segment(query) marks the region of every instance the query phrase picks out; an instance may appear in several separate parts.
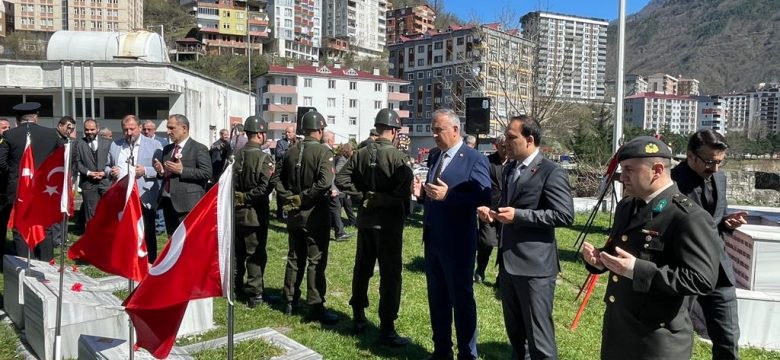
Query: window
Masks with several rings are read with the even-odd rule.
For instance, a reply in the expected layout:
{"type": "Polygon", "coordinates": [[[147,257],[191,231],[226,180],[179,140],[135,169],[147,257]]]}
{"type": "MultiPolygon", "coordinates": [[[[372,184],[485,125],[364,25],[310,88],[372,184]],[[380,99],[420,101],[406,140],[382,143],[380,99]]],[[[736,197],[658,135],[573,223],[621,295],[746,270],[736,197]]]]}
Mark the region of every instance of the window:
{"type": "Polygon", "coordinates": [[[292,97],[281,97],[280,99],[280,103],[283,105],[291,105],[292,103],[292,97]]]}
{"type": "Polygon", "coordinates": [[[407,80],[414,80],[414,73],[408,73],[407,76],[407,80]]]}
{"type": "Polygon", "coordinates": [[[355,117],[349,117],[349,125],[357,125],[357,118],[355,117]]]}
{"type": "Polygon", "coordinates": [[[417,75],[417,79],[423,79],[424,77],[424,72],[420,71],[422,72],[418,72],[417,75]]]}
{"type": "Polygon", "coordinates": [[[377,92],[381,92],[382,90],[382,84],[380,83],[375,83],[375,91],[377,92]]]}
{"type": "Polygon", "coordinates": [[[440,55],[434,57],[434,63],[442,63],[442,56],[440,55]]]}
{"type": "Polygon", "coordinates": [[[282,114],[281,117],[281,121],[286,123],[289,122],[289,115],[287,114],[282,114]]]}
{"type": "Polygon", "coordinates": [[[443,44],[440,40],[439,42],[435,42],[434,45],[434,49],[441,49],[443,48],[443,44]]]}
{"type": "Polygon", "coordinates": [[[458,39],[457,37],[456,44],[459,45],[463,45],[464,43],[464,39],[463,37],[459,37],[458,39]]]}
{"type": "MultiPolygon", "coordinates": [[[[95,118],[101,118],[101,98],[95,98],[95,113],[93,117],[91,110],[91,100],[87,97],[86,102],[86,108],[88,117],[95,118]]],[[[76,99],[76,114],[82,114],[81,99],[80,97],[76,99]]],[[[40,101],[34,100],[32,96],[27,96],[28,101],[33,101],[38,102],[40,101]]]]}
{"type": "Polygon", "coordinates": [[[425,127],[426,131],[425,129],[426,132],[431,132],[431,125],[426,125],[425,127]]]}
{"type": "Polygon", "coordinates": [[[425,49],[424,45],[422,45],[418,46],[418,50],[417,48],[418,53],[422,53],[426,50],[425,49]]]}
{"type": "Polygon", "coordinates": [[[335,89],[336,87],[336,80],[331,80],[333,79],[329,80],[328,81],[328,88],[331,89],[335,89]]]}
{"type": "Polygon", "coordinates": [[[311,106],[312,104],[312,97],[304,97],[303,100],[303,105],[306,106],[311,106]]]}
{"type": "Polygon", "coordinates": [[[357,83],[355,82],[350,82],[349,85],[349,89],[352,90],[356,90],[357,86],[357,83]]]}
{"type": "Polygon", "coordinates": [[[430,70],[426,72],[426,76],[427,78],[431,78],[432,77],[432,73],[430,70]]]}
{"type": "Polygon", "coordinates": [[[382,107],[382,101],[375,101],[374,103],[375,109],[381,109],[382,107]]]}
{"type": "Polygon", "coordinates": [[[349,102],[349,107],[352,108],[356,108],[357,106],[357,99],[350,99],[349,102]]]}
{"type": "Polygon", "coordinates": [[[423,125],[416,125],[416,132],[422,132],[423,130],[423,125]]]}
{"type": "Polygon", "coordinates": [[[330,124],[335,124],[335,116],[331,115],[328,115],[327,118],[327,123],[330,124]]]}
{"type": "Polygon", "coordinates": [[[434,76],[437,77],[441,77],[442,75],[442,71],[441,69],[438,69],[434,70],[434,76]]]}
{"type": "Polygon", "coordinates": [[[445,75],[447,76],[451,76],[452,74],[452,68],[446,68],[445,71],[445,75]]]}
{"type": "Polygon", "coordinates": [[[420,66],[424,66],[425,64],[424,59],[418,59],[417,61],[417,65],[420,66]]]}
{"type": "Polygon", "coordinates": [[[280,85],[284,85],[285,86],[289,85],[289,82],[288,78],[281,78],[280,81],[280,85]]]}
{"type": "Polygon", "coordinates": [[[426,87],[426,91],[430,92],[432,89],[432,84],[427,84],[426,87]]]}
{"type": "Polygon", "coordinates": [[[427,117],[425,118],[429,118],[431,117],[431,113],[430,111],[426,111],[425,116],[427,117]]]}
{"type": "Polygon", "coordinates": [[[304,87],[310,88],[311,86],[312,88],[312,79],[310,78],[305,78],[304,81],[304,87]]]}
{"type": "Polygon", "coordinates": [[[336,107],[336,98],[327,98],[327,107],[334,108],[332,107],[336,107]]]}
{"type": "MultiPolygon", "coordinates": [[[[121,119],[128,114],[135,114],[135,98],[131,97],[105,97],[105,103],[111,105],[105,107],[106,115],[105,113],[105,118],[110,119],[121,119]]],[[[156,115],[152,118],[156,118],[156,115]]]]}
{"type": "Polygon", "coordinates": [[[410,94],[414,92],[414,87],[413,85],[409,85],[407,88],[407,93],[411,93],[410,94]]]}

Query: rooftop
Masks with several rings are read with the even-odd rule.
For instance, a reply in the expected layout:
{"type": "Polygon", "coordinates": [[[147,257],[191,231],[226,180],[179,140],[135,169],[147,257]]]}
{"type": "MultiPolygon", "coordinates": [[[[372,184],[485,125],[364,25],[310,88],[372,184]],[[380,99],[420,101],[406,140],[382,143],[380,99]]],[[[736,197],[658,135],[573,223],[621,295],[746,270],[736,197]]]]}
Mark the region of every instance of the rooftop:
{"type": "Polygon", "coordinates": [[[310,75],[322,77],[327,77],[344,78],[390,82],[407,84],[408,81],[403,80],[389,76],[376,75],[372,72],[363,71],[350,68],[337,68],[334,66],[313,64],[309,65],[299,65],[291,66],[271,65],[268,71],[258,76],[271,75],[310,75]]]}
{"type": "Polygon", "coordinates": [[[626,99],[630,99],[653,98],[658,98],[674,100],[674,99],[679,100],[697,100],[691,96],[684,96],[680,95],[668,94],[656,92],[646,92],[630,96],[624,98],[626,99]]]}

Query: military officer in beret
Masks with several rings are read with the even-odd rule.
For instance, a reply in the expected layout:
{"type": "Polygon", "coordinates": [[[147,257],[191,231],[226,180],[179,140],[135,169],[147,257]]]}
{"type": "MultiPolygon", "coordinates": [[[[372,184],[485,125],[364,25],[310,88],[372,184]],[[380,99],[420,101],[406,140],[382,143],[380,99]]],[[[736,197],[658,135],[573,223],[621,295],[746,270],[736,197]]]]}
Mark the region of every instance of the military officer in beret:
{"type": "Polygon", "coordinates": [[[271,185],[271,178],[274,174],[275,162],[272,156],[264,152],[261,148],[266,139],[267,124],[262,118],[251,116],[245,120],[244,129],[248,140],[246,144],[236,155],[236,160],[234,164],[235,184],[235,218],[236,230],[235,234],[236,262],[235,286],[237,292],[242,292],[248,296],[248,305],[251,309],[264,302],[272,302],[279,299],[272,298],[264,294],[264,274],[267,261],[266,247],[269,223],[269,195],[272,190],[271,185]],[[243,279],[245,272],[248,279],[244,285],[243,279]]]}
{"type": "Polygon", "coordinates": [[[325,324],[332,324],[338,322],[338,316],[324,309],[326,287],[325,270],[327,265],[329,240],[329,217],[328,204],[329,194],[334,178],[334,168],[333,153],[321,142],[326,124],[324,117],[318,112],[310,111],[301,118],[301,126],[305,135],[304,139],[288,150],[282,160],[278,183],[276,189],[282,201],[283,209],[288,213],[287,222],[289,245],[284,284],[284,293],[287,303],[286,311],[288,315],[292,313],[301,295],[300,287],[305,273],[307,280],[307,303],[310,307],[306,320],[315,320],[325,324]]]}
{"type": "Polygon", "coordinates": [[[336,185],[347,194],[361,195],[364,200],[359,208],[357,219],[358,237],[350,304],[353,309],[354,330],[358,333],[363,333],[368,325],[364,310],[369,304],[367,293],[370,279],[373,275],[375,265],[378,259],[380,273],[379,300],[380,335],[379,343],[383,345],[396,346],[404,346],[409,343],[409,339],[399,336],[395,330],[394,323],[398,316],[400,301],[402,277],[402,236],[406,212],[406,201],[410,199],[413,174],[409,157],[394,146],[393,142],[401,127],[400,119],[396,112],[391,109],[382,109],[376,114],[375,123],[378,138],[358,151],[336,175],[336,185]]]}
{"type": "Polygon", "coordinates": [[[360,149],[375,141],[376,141],[379,136],[379,134],[376,128],[371,128],[370,131],[369,137],[364,140],[359,144],[358,145],[358,149],[360,149]]]}
{"type": "Polygon", "coordinates": [[[693,332],[688,310],[688,296],[709,293],[716,285],[721,248],[711,240],[717,236],[710,215],[680,192],[670,177],[671,150],[662,142],[652,137],[643,136],[634,139],[624,145],[617,156],[623,170],[620,179],[629,195],[617,205],[614,225],[605,247],[598,249],[586,242],[583,247],[583,257],[591,274],[609,272],[608,284],[605,296],[606,307],[603,323],[601,359],[690,359],[692,354],[693,332]]]}

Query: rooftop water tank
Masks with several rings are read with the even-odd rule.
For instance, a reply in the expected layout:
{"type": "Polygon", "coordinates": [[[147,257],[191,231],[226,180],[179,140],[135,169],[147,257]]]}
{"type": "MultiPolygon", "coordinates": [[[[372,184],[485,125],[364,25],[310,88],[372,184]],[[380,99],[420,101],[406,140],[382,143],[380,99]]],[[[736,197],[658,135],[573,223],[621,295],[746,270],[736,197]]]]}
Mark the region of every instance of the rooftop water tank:
{"type": "Polygon", "coordinates": [[[168,52],[162,37],[157,33],[140,30],[126,33],[114,32],[61,31],[56,31],[48,42],[47,53],[47,60],[88,61],[133,60],[148,62],[169,63],[168,52]]]}

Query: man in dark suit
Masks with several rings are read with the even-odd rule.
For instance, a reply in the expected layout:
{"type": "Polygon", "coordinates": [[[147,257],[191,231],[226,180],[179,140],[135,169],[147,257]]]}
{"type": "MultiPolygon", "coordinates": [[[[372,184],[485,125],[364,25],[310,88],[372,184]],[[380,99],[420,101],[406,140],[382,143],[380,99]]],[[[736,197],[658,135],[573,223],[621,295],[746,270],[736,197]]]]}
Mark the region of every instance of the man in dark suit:
{"type": "MultiPolygon", "coordinates": [[[[6,243],[7,225],[10,215],[12,205],[6,194],[8,181],[8,172],[4,170],[0,170],[0,231],[2,242],[3,253],[14,253],[9,243],[6,243]]],[[[0,147],[7,147],[7,143],[5,140],[5,132],[10,129],[10,121],[2,117],[0,120],[0,147]]],[[[7,151],[7,149],[1,151],[7,151]]]]}
{"type": "MultiPolygon", "coordinates": [[[[19,104],[13,108],[17,113],[17,122],[19,126],[6,132],[5,137],[6,146],[0,147],[0,171],[7,171],[8,175],[7,195],[10,202],[15,205],[17,199],[17,188],[19,176],[19,166],[26,144],[27,134],[29,133],[33,156],[36,169],[41,165],[48,155],[58,147],[59,136],[55,130],[38,125],[38,109],[42,106],[35,102],[19,104]]],[[[47,238],[37,246],[31,257],[46,261],[53,259],[53,244],[51,238],[47,238]]],[[[16,254],[23,257],[27,255],[28,249],[27,245],[18,233],[14,232],[14,239],[16,254]]],[[[21,175],[26,176],[27,170],[21,175]]]]}
{"type": "Polygon", "coordinates": [[[418,199],[424,198],[423,238],[425,250],[425,267],[429,305],[433,333],[434,351],[430,359],[449,359],[453,358],[451,331],[454,310],[458,354],[458,359],[477,359],[476,343],[477,335],[476,306],[473,294],[473,278],[477,240],[477,225],[476,210],[478,206],[487,205],[490,201],[490,183],[487,158],[475,150],[465,146],[460,133],[461,123],[456,113],[449,109],[439,109],[433,113],[432,129],[438,150],[429,157],[428,167],[436,170],[429,172],[423,189],[419,179],[415,179],[414,194],[418,199]]]}
{"type": "MultiPolygon", "coordinates": [[[[474,282],[483,283],[485,279],[485,272],[487,268],[490,256],[494,247],[498,246],[498,231],[500,231],[500,222],[489,222],[479,221],[479,239],[477,249],[477,255],[476,268],[474,276],[474,282]]],[[[495,209],[499,206],[504,185],[503,182],[503,171],[508,161],[505,136],[501,134],[496,137],[495,142],[496,151],[487,157],[489,164],[489,173],[491,181],[491,200],[490,207],[495,209]]],[[[496,287],[500,281],[496,279],[496,287]]],[[[501,263],[501,257],[499,256],[498,262],[501,263]]]]}
{"type": "Polygon", "coordinates": [[[165,137],[157,135],[156,131],[156,127],[155,123],[151,120],[146,120],[143,124],[141,131],[143,135],[151,139],[158,141],[161,145],[163,147],[169,144],[169,140],[165,137]]]}
{"type": "Polygon", "coordinates": [[[175,114],[168,117],[167,123],[168,133],[172,143],[164,147],[162,162],[155,160],[154,166],[158,176],[162,178],[162,195],[160,199],[160,206],[163,210],[168,236],[172,235],[183,219],[192,209],[205,193],[206,182],[211,178],[212,174],[211,160],[206,146],[190,138],[189,133],[190,125],[188,120],[184,115],[175,114]]]}
{"type": "Polygon", "coordinates": [[[504,192],[498,210],[482,207],[478,210],[481,219],[486,222],[498,221],[503,224],[502,229],[500,255],[503,261],[499,276],[505,324],[508,336],[513,349],[512,359],[526,359],[526,350],[531,359],[558,359],[552,312],[556,277],[560,270],[555,233],[556,227],[572,225],[574,217],[573,201],[566,173],[552,161],[545,159],[539,151],[542,129],[534,118],[527,116],[518,116],[511,119],[505,132],[508,156],[515,160],[506,168],[504,192]]]}
{"type": "Polygon", "coordinates": [[[79,187],[81,188],[85,221],[88,222],[94,215],[95,209],[100,198],[110,186],[110,180],[105,171],[105,169],[111,142],[98,136],[98,124],[96,120],[92,119],[88,119],[83,123],[84,131],[84,137],[75,143],[75,152],[76,170],[80,175],[79,187]]]}
{"type": "MultiPolygon", "coordinates": [[[[274,154],[277,165],[277,168],[281,168],[282,162],[287,151],[295,144],[296,138],[296,131],[294,126],[288,126],[284,132],[284,137],[276,142],[276,146],[274,150],[274,154]]],[[[282,200],[277,193],[276,197],[277,203],[276,215],[278,220],[282,221],[287,220],[281,204],[282,200]]]]}
{"type": "Polygon", "coordinates": [[[640,136],[623,145],[618,156],[622,170],[620,179],[629,195],[620,201],[616,207],[614,223],[605,247],[597,249],[590,243],[583,243],[583,258],[590,273],[610,272],[604,300],[606,304],[602,335],[601,358],[609,360],[638,359],[690,359],[692,355],[693,333],[687,304],[691,295],[702,295],[711,292],[717,281],[721,247],[712,240],[717,237],[710,215],[681,193],[671,179],[670,172],[671,151],[666,144],[650,136],[640,136]]]}
{"type": "Polygon", "coordinates": [[[728,145],[723,135],[711,129],[704,129],[696,132],[689,139],[686,160],[671,170],[671,178],[676,182],[680,191],[709,213],[713,218],[719,237],[710,239],[715,244],[722,249],[717,283],[714,291],[706,295],[698,296],[697,300],[703,311],[708,335],[712,341],[712,358],[725,360],[738,359],[738,350],[739,328],[733,264],[725,250],[724,233],[729,233],[746,222],[744,217],[746,213],[742,212],[724,215],[727,207],[726,194],[726,176],[718,170],[725,160],[728,145]]]}

